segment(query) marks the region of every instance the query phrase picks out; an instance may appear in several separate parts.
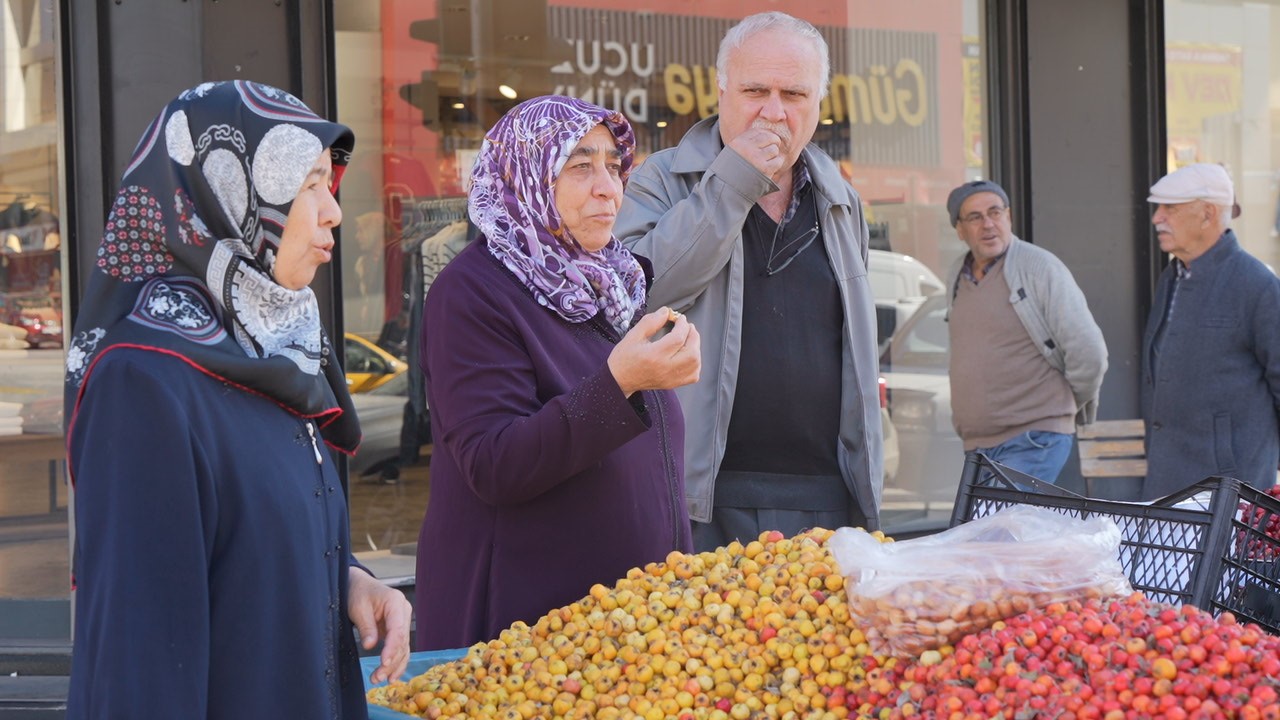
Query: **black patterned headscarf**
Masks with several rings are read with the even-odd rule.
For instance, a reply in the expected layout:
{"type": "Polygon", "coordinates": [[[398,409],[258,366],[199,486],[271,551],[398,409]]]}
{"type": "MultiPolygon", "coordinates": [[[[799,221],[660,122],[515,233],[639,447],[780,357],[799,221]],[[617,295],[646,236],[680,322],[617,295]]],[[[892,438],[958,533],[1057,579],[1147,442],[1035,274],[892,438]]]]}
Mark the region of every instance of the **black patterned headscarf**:
{"type": "Polygon", "coordinates": [[[469,195],[469,215],[484,236],[491,252],[527,287],[539,304],[549,307],[568,322],[584,322],[599,313],[620,333],[626,333],[637,310],[643,307],[647,288],[642,268],[631,252],[614,237],[599,252],[584,251],[565,226],[554,201],[556,180],[573,150],[596,125],[604,125],[611,133],[621,154],[621,176],[624,183],[634,161],[634,134],[624,115],[572,97],[544,96],[524,101],[506,113],[486,135],[471,175],[472,185],[469,195]]]}
{"type": "Polygon", "coordinates": [[[270,398],[300,416],[317,419],[326,442],[343,452],[354,452],[361,435],[344,377],[322,328],[317,300],[311,289],[289,290],[273,280],[275,256],[293,199],[322,151],[332,153],[335,187],[349,159],[354,139],[349,128],[320,118],[295,97],[276,88],[243,80],[203,84],[179,94],[150,124],[132,155],[113,203],[66,356],[68,427],[72,426],[81,391],[97,359],[113,347],[135,347],[179,356],[207,373],[270,398]]]}

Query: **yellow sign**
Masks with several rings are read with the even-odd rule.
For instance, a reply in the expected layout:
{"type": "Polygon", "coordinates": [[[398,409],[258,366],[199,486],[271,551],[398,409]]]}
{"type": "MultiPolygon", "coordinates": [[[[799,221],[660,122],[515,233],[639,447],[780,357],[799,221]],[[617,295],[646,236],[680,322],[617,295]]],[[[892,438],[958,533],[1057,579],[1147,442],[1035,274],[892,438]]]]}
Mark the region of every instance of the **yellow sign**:
{"type": "Polygon", "coordinates": [[[1240,46],[1185,43],[1169,43],[1166,48],[1166,94],[1168,134],[1171,141],[1191,141],[1197,144],[1205,131],[1205,121],[1215,116],[1240,113],[1242,84],[1241,51],[1240,46]]]}
{"type": "Polygon", "coordinates": [[[963,44],[962,71],[963,93],[962,104],[963,143],[966,167],[971,168],[979,168],[983,166],[984,149],[982,145],[984,135],[983,74],[981,51],[977,38],[966,37],[963,44]]]}

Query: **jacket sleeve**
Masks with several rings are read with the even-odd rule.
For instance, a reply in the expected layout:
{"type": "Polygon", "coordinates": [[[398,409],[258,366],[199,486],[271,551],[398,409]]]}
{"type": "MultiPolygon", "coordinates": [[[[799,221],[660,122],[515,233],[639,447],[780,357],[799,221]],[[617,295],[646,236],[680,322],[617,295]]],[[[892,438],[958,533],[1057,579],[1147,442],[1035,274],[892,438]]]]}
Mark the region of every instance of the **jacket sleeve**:
{"type": "Polygon", "coordinates": [[[688,308],[727,264],[740,239],[743,225],[751,208],[761,196],[776,190],[777,186],[732,149],[724,148],[686,196],[679,176],[672,175],[669,169],[670,156],[649,160],[630,179],[615,228],[615,235],[634,252],[652,260],[655,275],[649,296],[649,307],[669,306],[681,310],[688,308]]]}
{"type": "Polygon", "coordinates": [[[216,499],[210,490],[211,467],[192,434],[186,405],[141,365],[106,356],[90,377],[70,437],[70,459],[75,485],[76,559],[72,573],[76,588],[76,638],[69,696],[69,718],[167,717],[202,717],[209,699],[209,534],[216,532],[216,499]]]}
{"type": "Polygon", "coordinates": [[[1043,309],[1050,334],[1063,358],[1064,375],[1073,393],[1077,406],[1076,425],[1092,424],[1096,419],[1101,384],[1108,366],[1108,356],[1103,334],[1089,310],[1085,296],[1067,268],[1058,258],[1053,258],[1051,278],[1043,309]]]}
{"type": "MultiPolygon", "coordinates": [[[[547,347],[533,353],[510,317],[522,311],[494,303],[478,280],[443,273],[437,281],[424,310],[425,357],[432,415],[442,434],[436,439],[453,458],[475,495],[492,505],[518,504],[536,497],[601,461],[604,457],[649,428],[649,416],[626,398],[605,363],[569,392],[550,398],[539,398],[539,375],[555,369],[536,367],[533,356],[546,356],[547,347]],[[442,342],[430,342],[435,337],[450,339],[442,342]]],[[[573,351],[571,346],[551,349],[549,353],[573,351]]],[[[534,311],[545,312],[530,299],[526,302],[534,311]]]]}

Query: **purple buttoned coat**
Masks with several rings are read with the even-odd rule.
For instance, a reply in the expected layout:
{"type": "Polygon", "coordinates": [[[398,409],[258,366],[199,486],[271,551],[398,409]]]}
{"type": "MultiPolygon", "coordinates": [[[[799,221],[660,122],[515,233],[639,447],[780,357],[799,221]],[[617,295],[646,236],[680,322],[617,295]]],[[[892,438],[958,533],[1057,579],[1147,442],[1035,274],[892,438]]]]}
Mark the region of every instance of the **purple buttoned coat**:
{"type": "Polygon", "coordinates": [[[599,315],[584,323],[569,323],[543,305],[492,255],[482,239],[466,248],[438,275],[425,301],[422,330],[422,356],[434,444],[430,470],[431,494],[418,545],[416,587],[416,650],[458,648],[493,638],[517,620],[531,624],[548,612],[584,597],[595,582],[611,586],[631,568],[662,560],[671,550],[692,551],[690,525],[683,497],[683,417],[673,391],[644,391],[625,398],[605,362],[621,336],[599,315]]]}

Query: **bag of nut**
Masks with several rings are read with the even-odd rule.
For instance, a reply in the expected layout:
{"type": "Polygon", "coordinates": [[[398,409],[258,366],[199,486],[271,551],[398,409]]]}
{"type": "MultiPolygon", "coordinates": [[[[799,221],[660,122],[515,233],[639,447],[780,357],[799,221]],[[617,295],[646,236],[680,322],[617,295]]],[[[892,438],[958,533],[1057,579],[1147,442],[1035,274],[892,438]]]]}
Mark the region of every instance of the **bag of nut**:
{"type": "Polygon", "coordinates": [[[1130,594],[1132,589],[1119,560],[1120,530],[1111,519],[1097,516],[1083,520],[1038,507],[1018,505],[930,536],[882,544],[861,529],[840,528],[828,543],[845,579],[851,614],[859,624],[874,653],[899,657],[918,657],[922,652],[957,642],[963,636],[988,627],[998,621],[1059,601],[1130,594]]]}

